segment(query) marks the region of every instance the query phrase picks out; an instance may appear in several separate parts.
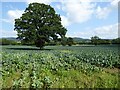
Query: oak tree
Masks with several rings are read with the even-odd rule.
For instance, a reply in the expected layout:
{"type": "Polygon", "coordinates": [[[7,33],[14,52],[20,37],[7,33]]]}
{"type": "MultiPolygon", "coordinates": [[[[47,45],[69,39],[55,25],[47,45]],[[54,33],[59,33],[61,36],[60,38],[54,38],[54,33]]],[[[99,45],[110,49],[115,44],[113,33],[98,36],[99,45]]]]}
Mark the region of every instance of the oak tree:
{"type": "Polygon", "coordinates": [[[45,42],[49,42],[50,39],[57,40],[58,37],[64,38],[67,31],[65,27],[63,27],[61,23],[61,19],[60,15],[56,14],[55,10],[49,5],[42,4],[38,3],[31,3],[26,9],[20,18],[16,19],[15,20],[15,26],[14,30],[18,31],[17,32],[18,38],[23,41],[28,42],[34,42],[37,47],[43,48],[43,47],[45,44],[45,42]]]}

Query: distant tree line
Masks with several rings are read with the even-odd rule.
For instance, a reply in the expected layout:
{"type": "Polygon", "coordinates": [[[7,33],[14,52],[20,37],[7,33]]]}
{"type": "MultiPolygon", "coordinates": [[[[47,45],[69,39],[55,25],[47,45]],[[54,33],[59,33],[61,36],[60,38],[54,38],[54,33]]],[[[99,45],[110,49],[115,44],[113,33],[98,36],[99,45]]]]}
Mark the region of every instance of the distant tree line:
{"type": "Polygon", "coordinates": [[[1,38],[0,41],[0,45],[18,45],[20,42],[14,40],[10,40],[3,38],[1,38]]]}
{"type": "MultiPolygon", "coordinates": [[[[76,45],[89,44],[96,45],[111,44],[120,44],[120,38],[112,39],[102,39],[97,36],[93,36],[95,37],[91,37],[91,39],[89,41],[85,40],[80,41],[82,40],[75,41],[74,38],[69,37],[59,38],[56,40],[52,40],[52,38],[49,42],[45,42],[45,45],[53,46],[58,45],[67,46],[65,45],[69,46],[76,45]]],[[[35,45],[35,42],[30,41],[32,42],[21,41],[15,40],[10,40],[3,38],[1,38],[0,41],[0,45],[35,45]]]]}
{"type": "Polygon", "coordinates": [[[120,44],[120,38],[112,39],[102,39],[97,36],[93,36],[95,37],[91,37],[91,43],[95,45],[108,44],[120,44]]]}

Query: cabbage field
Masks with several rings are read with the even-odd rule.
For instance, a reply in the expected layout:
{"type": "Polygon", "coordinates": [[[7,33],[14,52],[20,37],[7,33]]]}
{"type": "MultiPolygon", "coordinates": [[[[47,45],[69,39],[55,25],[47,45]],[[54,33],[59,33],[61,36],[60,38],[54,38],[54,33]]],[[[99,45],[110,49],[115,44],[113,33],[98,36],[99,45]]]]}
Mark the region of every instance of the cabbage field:
{"type": "Polygon", "coordinates": [[[118,88],[120,82],[118,77],[120,68],[120,63],[119,46],[116,46],[111,45],[107,46],[47,46],[42,50],[38,50],[40,49],[32,46],[0,46],[2,47],[1,56],[2,57],[1,64],[0,72],[2,76],[0,82],[2,86],[0,87],[3,88],[118,88]]]}

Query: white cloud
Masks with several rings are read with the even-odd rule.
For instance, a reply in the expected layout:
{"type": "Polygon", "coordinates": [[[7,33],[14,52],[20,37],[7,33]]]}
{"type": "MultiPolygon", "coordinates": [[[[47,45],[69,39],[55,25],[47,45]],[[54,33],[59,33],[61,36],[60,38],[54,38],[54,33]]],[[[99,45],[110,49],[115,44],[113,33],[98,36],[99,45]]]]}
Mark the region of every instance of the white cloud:
{"type": "Polygon", "coordinates": [[[120,0],[113,0],[112,2],[111,0],[111,5],[116,6],[118,6],[118,3],[120,0]]]}
{"type": "Polygon", "coordinates": [[[111,12],[111,8],[107,7],[101,8],[99,5],[96,10],[96,17],[100,19],[106,19],[110,13],[111,12]]]}
{"type": "Polygon", "coordinates": [[[70,22],[69,22],[67,17],[63,16],[61,16],[61,22],[64,27],[67,26],[71,25],[70,24],[70,22]]]}
{"type": "Polygon", "coordinates": [[[9,20],[12,22],[14,22],[14,19],[20,18],[22,15],[24,11],[25,10],[9,10],[8,12],[9,20]]]}
{"type": "Polygon", "coordinates": [[[68,2],[62,2],[63,6],[61,7],[63,7],[63,11],[67,13],[66,17],[67,17],[69,22],[72,23],[82,23],[88,21],[90,18],[91,20],[91,17],[94,11],[95,4],[88,2],[78,2],[78,0],[74,0],[76,1],[68,2]]]}
{"type": "MultiPolygon", "coordinates": [[[[82,1],[82,2],[109,2],[114,0],[76,0],[76,1],[82,1]]],[[[1,0],[2,2],[25,2],[29,0],[1,0]]],[[[64,1],[64,2],[70,2],[74,0],[48,0],[48,1],[60,2],[60,1],[64,1]]],[[[39,0],[34,0],[34,1],[39,1],[39,0]]],[[[47,0],[44,0],[47,1],[47,0]]],[[[32,0],[31,0],[32,1],[32,0]]],[[[75,1],[75,0],[74,1],[75,1]]]]}
{"type": "Polygon", "coordinates": [[[66,1],[64,0],[59,1],[64,5],[62,6],[64,11],[67,13],[67,16],[66,16],[70,22],[77,23],[82,23],[88,21],[90,18],[91,20],[92,15],[95,14],[98,19],[106,19],[109,15],[114,9],[117,5],[118,1],[120,1],[120,0],[76,0],[72,1],[74,0],[68,0],[66,1]],[[95,3],[98,2],[108,2],[111,4],[104,7],[98,6],[96,9],[96,5],[95,3]],[[92,3],[90,2],[94,2],[94,4],[92,3]]]}
{"type": "Polygon", "coordinates": [[[118,24],[114,24],[112,25],[111,25],[99,27],[94,30],[94,34],[103,38],[117,38],[118,36],[118,24]]]}
{"type": "Polygon", "coordinates": [[[10,31],[4,30],[0,30],[1,36],[2,37],[17,37],[17,32],[15,31],[10,31]]]}
{"type": "Polygon", "coordinates": [[[8,18],[4,19],[5,18],[0,19],[0,21],[8,23],[10,23],[14,24],[14,20],[21,17],[24,11],[25,10],[10,10],[7,12],[8,18]]]}
{"type": "Polygon", "coordinates": [[[95,35],[94,34],[93,31],[80,31],[78,32],[74,32],[70,34],[68,33],[65,35],[68,37],[77,37],[84,38],[89,39],[87,38],[91,39],[89,38],[95,35]]]}
{"type": "Polygon", "coordinates": [[[109,0],[110,3],[111,4],[107,6],[102,8],[103,7],[98,6],[96,10],[96,17],[99,19],[103,19],[107,18],[112,11],[118,7],[118,3],[120,0],[109,0]]]}
{"type": "MultiPolygon", "coordinates": [[[[92,2],[96,2],[100,1],[102,2],[106,0],[55,0],[62,3],[61,7],[60,5],[56,6],[58,9],[62,9],[66,14],[65,16],[61,15],[62,23],[64,26],[68,26],[73,23],[82,23],[86,22],[91,19],[92,15],[95,14],[98,19],[105,19],[117,5],[119,0],[107,0],[105,1],[110,1],[110,5],[109,5],[105,7],[100,7],[99,5],[96,9],[96,4],[94,3],[90,3],[92,2]]],[[[113,38],[117,36],[118,36],[116,32],[117,32],[118,29],[114,28],[117,26],[113,25],[109,25],[107,26],[99,27],[95,29],[93,30],[95,31],[89,31],[77,32],[73,32],[75,33],[67,36],[76,36],[74,37],[78,36],[81,37],[88,38],[95,35],[96,34],[101,37],[106,38],[113,38]],[[112,32],[114,33],[111,33],[112,32]]],[[[8,18],[6,19],[1,19],[1,21],[14,23],[14,19],[18,18],[22,15],[23,11],[24,10],[9,10],[7,14],[8,14],[8,18]]],[[[28,4],[34,2],[49,4],[52,4],[50,3],[56,1],[54,0],[26,0],[24,1],[28,4]]]]}
{"type": "Polygon", "coordinates": [[[52,2],[53,2],[57,1],[62,3],[62,5],[60,5],[54,6],[58,9],[62,9],[67,15],[61,16],[62,22],[63,25],[66,26],[67,26],[71,23],[82,23],[88,21],[90,18],[91,20],[91,17],[94,11],[94,8],[95,4],[90,3],[94,0],[84,0],[86,1],[80,0],[70,0],[66,1],[62,0],[33,0],[35,1],[31,0],[26,0],[26,1],[28,4],[31,3],[35,2],[49,4],[52,2]]]}
{"type": "MultiPolygon", "coordinates": [[[[22,16],[23,10],[10,10],[6,13],[8,14],[8,18],[6,19],[1,19],[0,21],[10,23],[13,25],[11,27],[14,26],[14,19],[20,18],[22,16]]],[[[17,32],[12,30],[13,31],[9,30],[11,31],[5,30],[1,30],[0,33],[2,34],[1,37],[17,37],[17,32]]],[[[14,28],[15,27],[13,27],[13,28],[14,28]]]]}
{"type": "Polygon", "coordinates": [[[35,2],[40,3],[49,4],[54,1],[52,0],[26,0],[27,4],[35,2]]]}
{"type": "MultiPolygon", "coordinates": [[[[118,24],[112,24],[114,25],[110,25],[98,27],[92,30],[93,31],[88,30],[79,32],[75,32],[72,34],[67,34],[67,36],[72,37],[76,37],[89,38],[96,35],[100,37],[100,38],[107,39],[111,39],[119,37],[118,36],[118,24]]],[[[120,25],[120,24],[119,23],[119,25],[120,25]]]]}
{"type": "Polygon", "coordinates": [[[99,19],[106,19],[114,8],[118,6],[118,3],[120,0],[24,0],[28,3],[27,4],[35,2],[49,4],[53,2],[61,2],[62,4],[62,6],[58,5],[57,6],[56,5],[57,9],[61,9],[68,14],[67,15],[63,17],[67,17],[67,19],[69,22],[70,23],[82,23],[88,21],[90,18],[91,20],[92,15],[95,14],[97,15],[95,16],[99,19]],[[98,6],[97,9],[94,8],[96,5],[90,2],[110,2],[110,5],[107,6],[102,8],[103,7],[98,6]]]}
{"type": "Polygon", "coordinates": [[[60,0],[61,4],[62,3],[61,7],[63,8],[60,8],[60,5],[58,8],[63,10],[67,15],[63,16],[66,17],[65,20],[64,19],[62,23],[64,24],[67,20],[67,22],[72,24],[73,23],[82,23],[86,22],[91,19],[94,14],[98,19],[104,19],[108,18],[108,17],[113,10],[115,10],[115,9],[118,5],[118,3],[120,0],[70,0],[64,1],[66,0],[60,0]],[[108,2],[110,3],[106,6],[105,7],[99,6],[96,5],[96,2],[108,2]]]}
{"type": "MultiPolygon", "coordinates": [[[[120,0],[66,0],[68,1],[62,0],[25,0],[23,1],[27,3],[27,4],[35,2],[41,3],[50,4],[53,2],[60,2],[63,4],[61,5],[58,4],[57,6],[54,6],[58,8],[56,9],[61,9],[68,15],[63,16],[63,15],[61,16],[62,20],[62,24],[66,26],[70,25],[67,23],[82,23],[86,22],[91,19],[92,15],[95,14],[97,15],[95,16],[99,19],[103,19],[107,18],[107,17],[110,13],[112,10],[112,8],[111,7],[116,5],[120,0]],[[95,3],[90,3],[93,2],[99,2],[97,1],[104,2],[104,1],[109,2],[107,1],[111,2],[111,6],[109,6],[102,8],[99,6],[98,5],[97,9],[95,9],[96,5],[95,3]],[[65,17],[65,21],[64,19],[65,17]]],[[[3,19],[2,21],[9,22],[11,21],[12,23],[16,17],[17,18],[21,16],[23,12],[23,10],[11,10],[7,12],[9,13],[8,14],[10,18],[6,19],[7,20],[3,19]]]]}
{"type": "Polygon", "coordinates": [[[61,5],[57,4],[55,7],[60,10],[61,9],[61,5]]]}

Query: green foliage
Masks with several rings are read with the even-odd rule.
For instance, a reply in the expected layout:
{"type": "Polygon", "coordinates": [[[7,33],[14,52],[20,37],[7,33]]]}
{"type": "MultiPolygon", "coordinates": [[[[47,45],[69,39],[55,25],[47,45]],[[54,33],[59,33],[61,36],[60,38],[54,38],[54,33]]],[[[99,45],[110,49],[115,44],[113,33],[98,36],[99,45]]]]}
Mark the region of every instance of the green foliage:
{"type": "Polygon", "coordinates": [[[67,38],[65,37],[61,39],[61,45],[66,46],[67,44],[67,38]]]}
{"type": "Polygon", "coordinates": [[[95,45],[101,44],[100,43],[100,38],[97,36],[93,36],[95,37],[91,37],[91,42],[95,45]]]}
{"type": "Polygon", "coordinates": [[[17,41],[12,40],[8,40],[4,38],[3,38],[1,39],[0,40],[0,45],[17,45],[18,44],[17,41]]]}
{"type": "Polygon", "coordinates": [[[0,44],[3,45],[9,45],[10,43],[10,41],[6,39],[0,39],[0,44]]]}
{"type": "Polygon", "coordinates": [[[113,39],[109,40],[111,39],[102,39],[97,36],[93,36],[95,37],[91,37],[91,40],[92,44],[96,45],[105,44],[120,44],[120,38],[113,39]]]}
{"type": "Polygon", "coordinates": [[[112,44],[111,40],[107,39],[100,39],[99,42],[99,44],[112,44]]]}
{"type": "Polygon", "coordinates": [[[117,39],[113,39],[112,42],[114,44],[120,44],[120,38],[115,38],[117,39]]]}
{"type": "Polygon", "coordinates": [[[69,37],[68,39],[67,37],[67,42],[68,46],[72,46],[74,43],[73,38],[69,37]]]}
{"type": "Polygon", "coordinates": [[[74,42],[73,38],[69,37],[67,37],[69,38],[65,37],[60,40],[62,45],[64,46],[69,45],[67,46],[71,46],[75,43],[74,42]]]}
{"type": "Polygon", "coordinates": [[[18,38],[25,41],[26,42],[34,42],[36,46],[42,48],[45,44],[45,42],[49,42],[49,41],[51,37],[54,41],[55,40],[58,38],[58,34],[62,39],[65,35],[67,30],[62,26],[61,21],[60,15],[56,14],[54,8],[53,8],[49,5],[42,4],[38,3],[31,3],[26,9],[23,15],[22,13],[22,17],[15,19],[15,26],[14,31],[15,29],[18,33],[18,38]]]}
{"type": "Polygon", "coordinates": [[[1,71],[3,82],[3,87],[8,88],[12,87],[17,89],[20,88],[57,88],[78,87],[87,88],[85,87],[92,88],[96,88],[94,87],[101,88],[107,88],[105,87],[112,88],[116,88],[118,83],[117,82],[117,78],[115,77],[118,77],[116,73],[111,74],[104,71],[104,68],[120,68],[120,63],[119,59],[118,50],[116,46],[108,47],[110,46],[92,47],[77,47],[73,46],[71,47],[67,46],[63,47],[63,46],[46,47],[46,50],[40,51],[35,47],[21,46],[13,46],[9,47],[5,46],[4,45],[2,53],[1,51],[2,58],[1,63],[2,61],[2,67],[1,71]],[[23,48],[26,50],[21,50],[21,48],[23,48]],[[5,49],[7,48],[13,48],[11,49],[5,49]],[[49,49],[53,49],[51,50],[49,52],[49,49]],[[32,48],[33,49],[28,49],[28,48],[32,48]]]}

